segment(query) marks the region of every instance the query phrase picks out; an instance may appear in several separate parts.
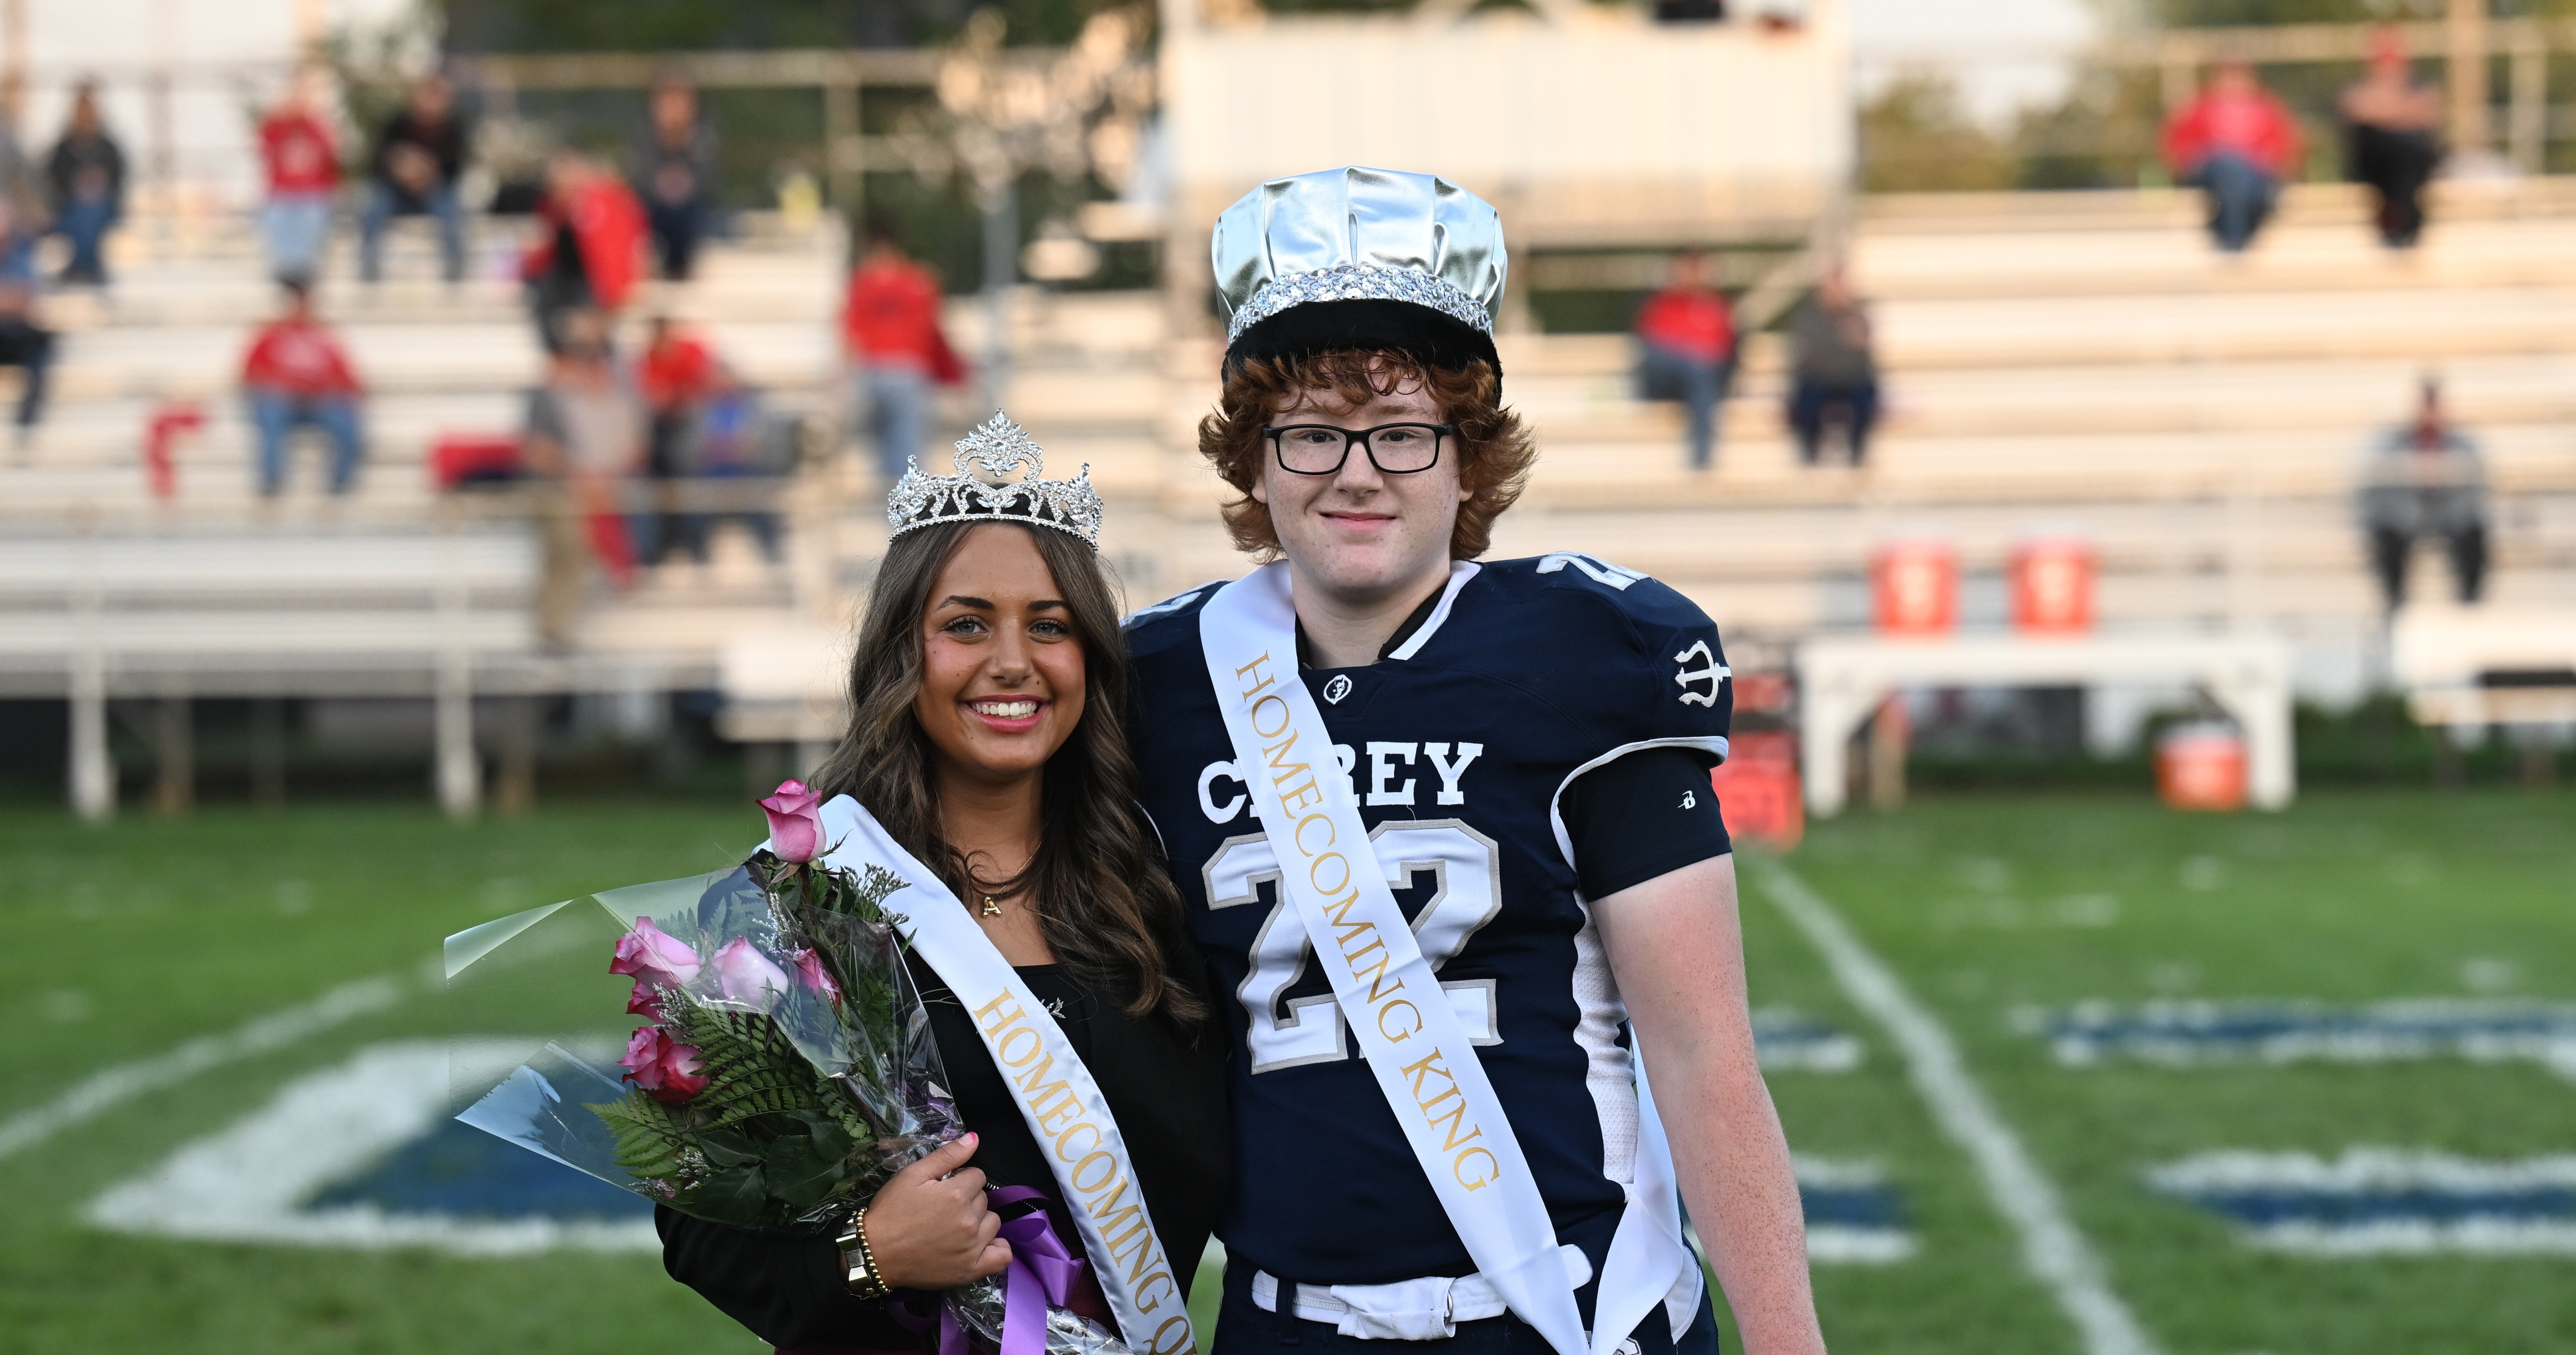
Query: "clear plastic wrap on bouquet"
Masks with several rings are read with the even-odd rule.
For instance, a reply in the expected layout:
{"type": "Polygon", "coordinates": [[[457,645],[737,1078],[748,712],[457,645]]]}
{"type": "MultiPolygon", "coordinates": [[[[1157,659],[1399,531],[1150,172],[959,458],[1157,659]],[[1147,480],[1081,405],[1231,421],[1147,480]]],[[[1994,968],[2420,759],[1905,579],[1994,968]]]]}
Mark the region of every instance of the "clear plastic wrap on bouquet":
{"type": "MultiPolygon", "coordinates": [[[[904,961],[904,942],[881,905],[903,882],[876,866],[859,873],[779,860],[765,850],[732,871],[613,890],[500,919],[447,940],[452,1025],[459,1035],[517,1037],[523,1059],[497,1082],[456,1065],[450,1086],[463,1122],[691,1216],[740,1227],[838,1230],[894,1172],[963,1132],[924,1007],[904,961]]],[[[962,1331],[1019,1355],[1031,1348],[1040,1311],[1049,1355],[1128,1355],[1116,1334],[1052,1302],[1032,1312],[1025,1280],[1006,1273],[943,1294],[950,1345],[962,1331]]]]}

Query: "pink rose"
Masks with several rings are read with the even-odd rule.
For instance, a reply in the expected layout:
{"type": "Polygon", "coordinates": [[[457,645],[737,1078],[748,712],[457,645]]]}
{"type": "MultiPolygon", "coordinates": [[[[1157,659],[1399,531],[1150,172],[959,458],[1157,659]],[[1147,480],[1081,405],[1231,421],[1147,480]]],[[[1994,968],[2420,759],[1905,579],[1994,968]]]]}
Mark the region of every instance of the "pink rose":
{"type": "Polygon", "coordinates": [[[626,1009],[627,1013],[644,1016],[648,1021],[659,1023],[665,1018],[661,1005],[661,993],[646,980],[639,978],[634,985],[626,1009]]]}
{"type": "Polygon", "coordinates": [[[682,1104],[704,1090],[710,1079],[700,1073],[701,1050],[673,1040],[659,1027],[647,1025],[635,1031],[621,1064],[630,1070],[625,1076],[655,1099],[666,1104],[682,1104]]]}
{"type": "Polygon", "coordinates": [[[719,989],[726,999],[750,1005],[765,1013],[789,989],[789,980],[784,971],[757,950],[747,938],[736,938],[719,949],[714,957],[713,964],[719,989]]]}
{"type": "Polygon", "coordinates": [[[771,833],[771,851],[780,861],[799,864],[812,861],[822,846],[818,808],[822,798],[799,781],[789,780],[781,783],[773,795],[758,802],[766,813],[771,833]]]}
{"type": "Polygon", "coordinates": [[[684,986],[698,974],[702,963],[693,947],[660,931],[649,918],[641,918],[618,942],[609,972],[636,976],[639,980],[672,987],[684,986]]]}
{"type": "Polygon", "coordinates": [[[839,989],[815,952],[809,949],[800,949],[790,953],[789,957],[796,968],[799,979],[810,990],[821,992],[828,1000],[837,1003],[840,999],[839,989]]]}

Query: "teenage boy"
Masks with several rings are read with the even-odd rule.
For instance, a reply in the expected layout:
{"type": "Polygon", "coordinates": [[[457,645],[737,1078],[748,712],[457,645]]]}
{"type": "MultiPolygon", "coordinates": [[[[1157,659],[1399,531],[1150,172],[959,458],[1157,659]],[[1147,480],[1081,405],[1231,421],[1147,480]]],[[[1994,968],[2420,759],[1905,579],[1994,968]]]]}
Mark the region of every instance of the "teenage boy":
{"type": "Polygon", "coordinates": [[[1139,682],[1130,734],[1230,1032],[1237,1177],[1221,1235],[1230,1253],[1215,1355],[1296,1344],[1307,1355],[1519,1355],[1543,1342],[1559,1355],[1708,1355],[1715,1323],[1676,1208],[1684,1200],[1753,1355],[1820,1353],[1790,1155],[1754,1059],[1731,854],[1707,772],[1725,753],[1732,694],[1716,629],[1694,605],[1657,581],[1578,554],[1480,563],[1495,520],[1516,498],[1537,450],[1517,416],[1503,407],[1491,319],[1506,278],[1505,244],[1492,207],[1444,179],[1351,167],[1264,183],[1222,216],[1212,250],[1230,327],[1219,407],[1200,424],[1200,449],[1241,497],[1224,510],[1235,544],[1269,563],[1233,585],[1203,587],[1137,613],[1128,630],[1139,682]]]}

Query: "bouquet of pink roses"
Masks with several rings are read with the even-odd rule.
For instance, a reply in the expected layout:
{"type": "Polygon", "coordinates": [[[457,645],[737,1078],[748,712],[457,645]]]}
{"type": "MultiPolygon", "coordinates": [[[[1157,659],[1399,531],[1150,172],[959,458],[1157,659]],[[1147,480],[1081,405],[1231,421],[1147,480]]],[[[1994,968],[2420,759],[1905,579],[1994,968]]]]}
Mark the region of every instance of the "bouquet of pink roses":
{"type": "Polygon", "coordinates": [[[546,1000],[566,958],[607,953],[607,973],[631,981],[622,1011],[645,1020],[625,1035],[616,1079],[598,1067],[602,1040],[556,1040],[474,1101],[462,1119],[698,1217],[745,1227],[839,1223],[857,1210],[890,1173],[961,1131],[895,929],[881,906],[904,882],[879,866],[856,872],[821,865],[814,794],[792,781],[764,802],[774,841],[729,873],[618,890],[489,924],[449,940],[452,984],[500,988],[495,1005],[546,1000]],[[611,945],[573,942],[566,930],[596,933],[603,920],[619,927],[611,945]]]}
{"type": "MultiPolygon", "coordinates": [[[[447,968],[459,1049],[490,1050],[494,1031],[517,1031],[516,1063],[495,1081],[491,1064],[452,1063],[451,1083],[466,1123],[693,1216],[736,1226],[839,1228],[899,1169],[963,1132],[921,1000],[904,961],[905,940],[885,904],[906,882],[879,864],[853,871],[824,864],[817,796],[792,780],[764,801],[772,843],[729,872],[614,890],[500,919],[447,939],[447,968]]],[[[1116,1334],[1050,1301],[1021,1316],[998,1275],[944,1294],[943,1348],[961,1345],[964,1330],[1019,1354],[1129,1355],[1116,1334]]]]}

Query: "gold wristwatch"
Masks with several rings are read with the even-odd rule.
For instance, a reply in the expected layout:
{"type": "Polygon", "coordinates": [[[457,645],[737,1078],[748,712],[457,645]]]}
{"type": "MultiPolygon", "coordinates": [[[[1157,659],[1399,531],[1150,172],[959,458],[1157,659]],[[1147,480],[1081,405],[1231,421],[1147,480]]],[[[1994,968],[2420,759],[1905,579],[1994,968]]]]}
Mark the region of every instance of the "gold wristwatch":
{"type": "Polygon", "coordinates": [[[891,1289],[881,1278],[864,1231],[865,1213],[863,1208],[836,1239],[845,1269],[845,1281],[851,1293],[864,1301],[879,1301],[889,1296],[891,1289]]]}

